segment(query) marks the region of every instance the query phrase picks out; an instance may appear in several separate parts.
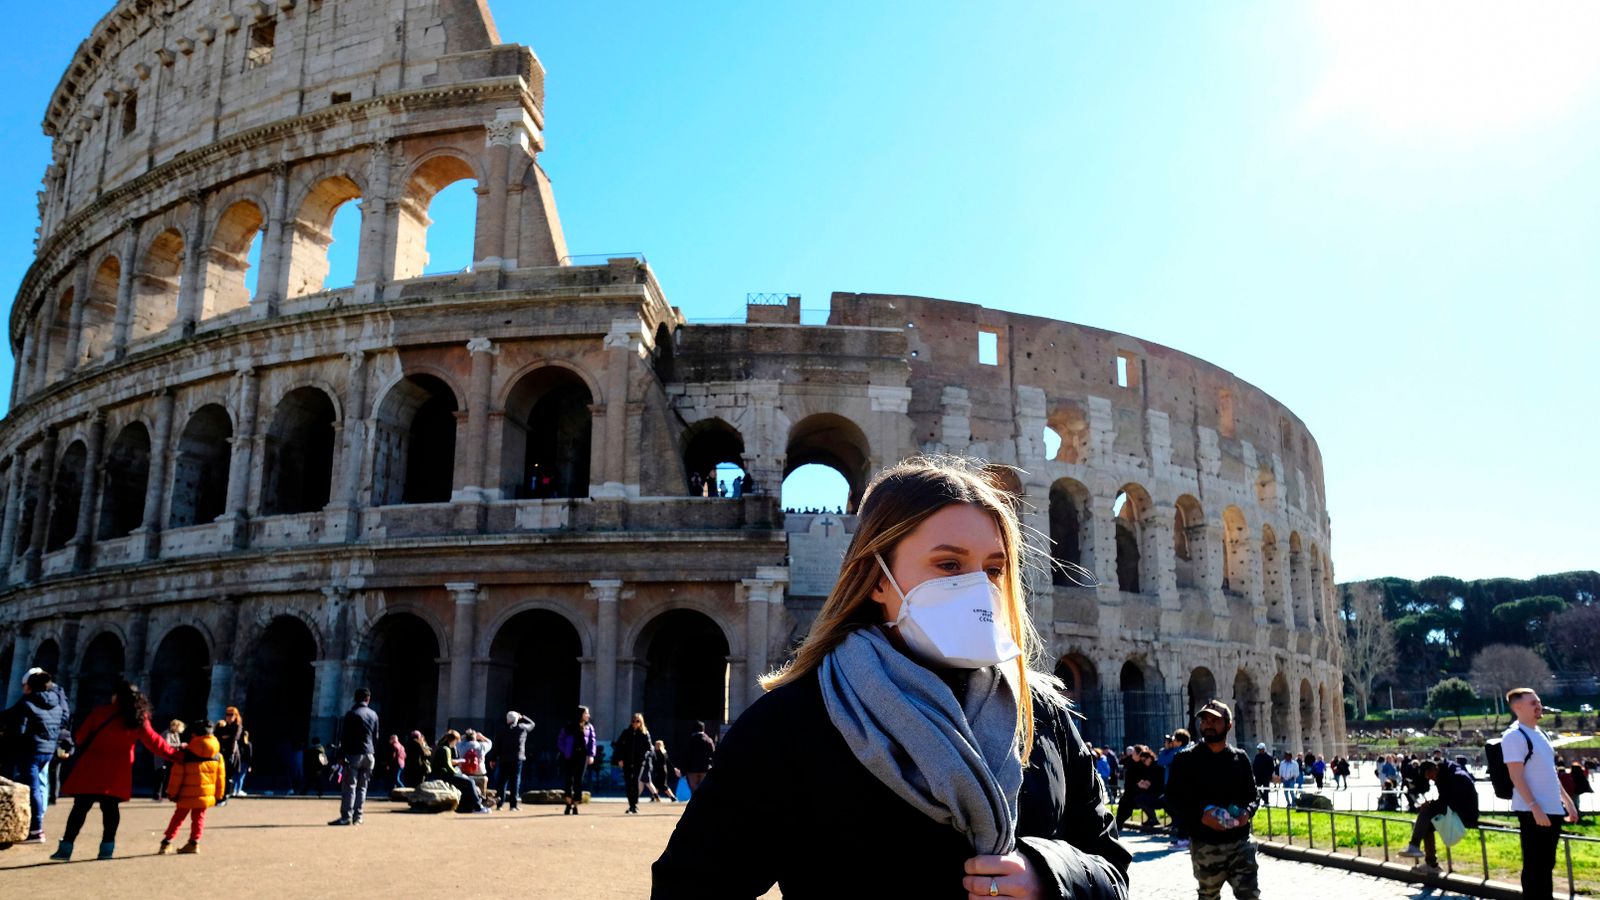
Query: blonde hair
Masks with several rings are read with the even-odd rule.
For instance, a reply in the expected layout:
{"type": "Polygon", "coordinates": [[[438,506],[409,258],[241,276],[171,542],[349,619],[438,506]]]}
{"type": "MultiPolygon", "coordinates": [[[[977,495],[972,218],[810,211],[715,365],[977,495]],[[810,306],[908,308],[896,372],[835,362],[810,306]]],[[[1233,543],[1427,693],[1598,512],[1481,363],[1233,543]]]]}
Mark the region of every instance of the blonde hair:
{"type": "Polygon", "coordinates": [[[1047,697],[1058,697],[1053,678],[1037,670],[1045,650],[1027,611],[1023,578],[1024,557],[1035,551],[1024,540],[1015,507],[1016,498],[1000,486],[1001,479],[1012,474],[1010,468],[986,466],[983,462],[960,456],[913,456],[880,472],[868,486],[860,502],[858,523],[836,583],[791,663],[759,678],[762,689],[769,690],[798,679],[819,667],[828,654],[856,629],[882,624],[883,610],[870,598],[883,576],[874,557],[880,554],[891,564],[898,544],[933,514],[950,505],[966,502],[991,514],[998,528],[1005,561],[1000,583],[1002,598],[1000,617],[1023,652],[1017,661],[1018,712],[1014,735],[1020,759],[1027,761],[1034,737],[1033,697],[1036,691],[1047,697]]]}

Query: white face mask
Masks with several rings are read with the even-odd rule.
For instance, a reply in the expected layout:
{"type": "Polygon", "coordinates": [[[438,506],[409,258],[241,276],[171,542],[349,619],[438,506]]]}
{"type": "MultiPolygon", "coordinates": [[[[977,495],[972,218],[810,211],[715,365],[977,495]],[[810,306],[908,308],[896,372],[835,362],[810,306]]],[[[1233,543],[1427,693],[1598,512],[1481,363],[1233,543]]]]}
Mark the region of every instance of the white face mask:
{"type": "Polygon", "coordinates": [[[902,601],[896,620],[888,624],[899,632],[908,650],[927,665],[952,668],[982,668],[1015,659],[1022,652],[999,617],[1001,589],[982,571],[924,581],[907,594],[902,591],[881,556],[874,556],[902,601]]]}

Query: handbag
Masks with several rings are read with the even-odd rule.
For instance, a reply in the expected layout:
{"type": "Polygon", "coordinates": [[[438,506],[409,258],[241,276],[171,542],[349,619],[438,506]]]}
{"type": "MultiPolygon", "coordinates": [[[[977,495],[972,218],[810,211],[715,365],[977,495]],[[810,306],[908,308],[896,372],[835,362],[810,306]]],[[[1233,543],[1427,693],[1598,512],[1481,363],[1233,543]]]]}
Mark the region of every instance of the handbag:
{"type": "Polygon", "coordinates": [[[1465,834],[1466,827],[1456,812],[1452,809],[1447,808],[1443,813],[1432,817],[1431,821],[1436,832],[1447,847],[1452,847],[1461,841],[1465,834]]]}

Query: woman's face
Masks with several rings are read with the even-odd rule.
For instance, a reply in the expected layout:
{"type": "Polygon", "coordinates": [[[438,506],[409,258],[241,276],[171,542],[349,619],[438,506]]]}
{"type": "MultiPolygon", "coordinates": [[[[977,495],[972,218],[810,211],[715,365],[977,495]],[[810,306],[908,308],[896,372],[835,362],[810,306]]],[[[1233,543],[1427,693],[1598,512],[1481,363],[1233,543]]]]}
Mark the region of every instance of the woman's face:
{"type": "MultiPolygon", "coordinates": [[[[892,558],[885,557],[901,590],[909,595],[916,586],[932,579],[983,571],[998,582],[1005,571],[1006,560],[999,527],[991,514],[980,507],[969,503],[956,503],[945,507],[927,518],[894,547],[892,558]]],[[[903,600],[886,578],[880,578],[871,600],[883,606],[884,622],[897,620],[903,600]]],[[[898,636],[894,629],[890,629],[891,640],[898,636]]]]}
{"type": "Polygon", "coordinates": [[[638,717],[634,717],[631,722],[631,724],[634,730],[640,730],[643,728],[644,724],[642,719],[638,717]]]}
{"type": "Polygon", "coordinates": [[[580,724],[587,724],[590,720],[590,714],[586,710],[581,717],[580,724]]]}

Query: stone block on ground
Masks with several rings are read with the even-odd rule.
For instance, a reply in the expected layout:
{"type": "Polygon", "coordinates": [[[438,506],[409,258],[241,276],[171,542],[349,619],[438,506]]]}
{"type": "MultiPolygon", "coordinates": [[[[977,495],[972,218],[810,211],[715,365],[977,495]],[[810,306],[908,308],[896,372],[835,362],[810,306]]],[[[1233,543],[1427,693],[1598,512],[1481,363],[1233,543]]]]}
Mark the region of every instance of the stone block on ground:
{"type": "MultiPolygon", "coordinates": [[[[521,797],[523,803],[549,805],[560,804],[564,805],[565,801],[563,792],[556,790],[529,790],[522,793],[521,797]]],[[[579,803],[587,803],[590,799],[590,793],[586,791],[581,794],[579,803]]]]}
{"type": "Polygon", "coordinates": [[[398,787],[393,789],[389,793],[389,799],[398,802],[409,802],[415,792],[415,788],[398,787]]]}
{"type": "Polygon", "coordinates": [[[22,841],[28,836],[31,812],[31,798],[29,788],[23,785],[0,777],[0,845],[6,845],[22,841]]]}
{"type": "Polygon", "coordinates": [[[444,781],[427,781],[415,788],[408,800],[409,808],[414,812],[438,813],[455,811],[460,799],[460,791],[444,781]]]}
{"type": "Polygon", "coordinates": [[[1326,810],[1332,811],[1334,807],[1332,799],[1322,794],[1303,792],[1298,795],[1295,804],[1296,808],[1301,809],[1326,810]]]}

